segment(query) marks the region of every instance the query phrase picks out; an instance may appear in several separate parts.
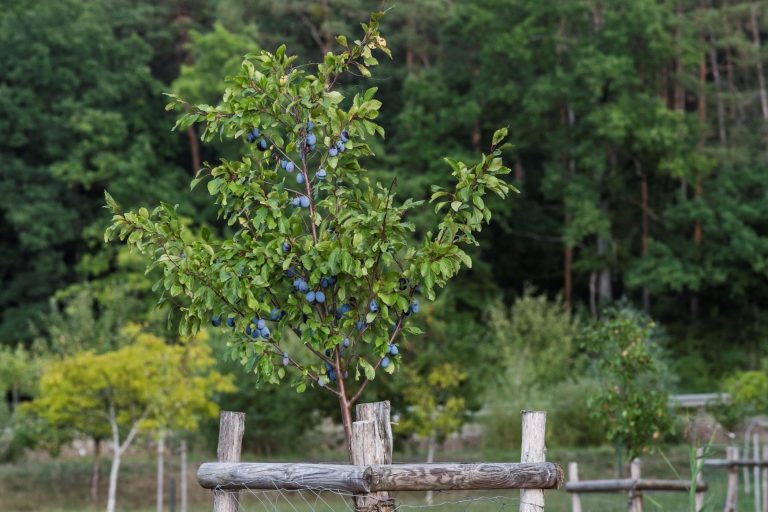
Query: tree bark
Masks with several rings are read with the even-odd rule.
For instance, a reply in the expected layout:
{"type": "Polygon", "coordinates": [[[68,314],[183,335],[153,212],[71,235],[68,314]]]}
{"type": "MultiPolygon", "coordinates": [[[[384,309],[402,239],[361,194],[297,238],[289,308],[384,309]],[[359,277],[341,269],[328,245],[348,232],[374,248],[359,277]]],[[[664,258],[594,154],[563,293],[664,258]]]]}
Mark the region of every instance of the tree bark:
{"type": "Polygon", "coordinates": [[[758,4],[754,4],[750,11],[750,22],[753,41],[756,51],[757,58],[756,61],[756,69],[759,89],[759,93],[764,123],[763,128],[763,137],[766,147],[766,158],[768,158],[768,93],[766,86],[761,51],[760,32],[757,19],[757,14],[758,4]]]}
{"type": "MultiPolygon", "coordinates": [[[[609,258],[610,246],[610,240],[603,236],[598,235],[597,240],[597,253],[601,260],[602,267],[597,272],[597,299],[598,305],[604,305],[608,303],[612,300],[612,287],[610,266],[604,261],[609,258]]],[[[609,215],[609,203],[607,199],[601,200],[601,209],[605,215],[609,215]]]]}
{"type": "Polygon", "coordinates": [[[200,147],[196,129],[192,124],[187,129],[187,133],[189,142],[191,162],[191,167],[192,175],[195,176],[202,166],[200,154],[200,147]]]}
{"type": "Polygon", "coordinates": [[[110,470],[109,485],[107,505],[106,512],[115,512],[116,500],[116,493],[119,469],[121,462],[121,451],[118,444],[115,447],[110,470]]]}
{"type": "MultiPolygon", "coordinates": [[[[642,257],[645,259],[648,255],[649,232],[648,211],[649,205],[648,182],[647,174],[640,169],[641,178],[641,251],[642,257]]],[[[642,296],[643,308],[645,312],[650,312],[650,292],[648,286],[644,285],[642,288],[642,296]]],[[[639,169],[639,164],[637,164],[639,169]]]]}
{"type": "Polygon", "coordinates": [[[756,63],[756,67],[759,89],[759,94],[761,103],[763,119],[768,122],[768,92],[766,88],[765,78],[763,70],[763,65],[761,55],[761,45],[759,29],[757,18],[758,3],[752,6],[750,13],[750,22],[753,41],[756,51],[757,58],[756,63]]]}
{"type": "Polygon", "coordinates": [[[156,508],[157,512],[163,512],[164,484],[164,467],[165,445],[165,431],[161,430],[158,435],[157,448],[157,472],[156,495],[156,508]]]}
{"type": "Polygon", "coordinates": [[[113,450],[114,452],[110,472],[107,506],[106,512],[115,512],[116,500],[116,495],[118,476],[122,455],[131,444],[137,433],[139,425],[144,419],[148,413],[150,409],[145,409],[132,425],[125,439],[121,444],[119,428],[117,421],[117,415],[115,410],[114,403],[110,403],[109,410],[109,421],[112,434],[113,450]]]}
{"type": "MultiPolygon", "coordinates": [[[[705,88],[706,82],[706,58],[701,58],[699,68],[699,86],[698,109],[698,117],[702,131],[702,135],[699,142],[699,147],[703,148],[705,140],[706,124],[707,119],[706,102],[706,92],[705,88]]],[[[697,250],[701,246],[703,238],[703,229],[701,219],[695,219],[693,233],[693,243],[697,250]]],[[[698,171],[695,178],[694,193],[695,200],[701,199],[703,192],[703,180],[702,173],[698,171]]],[[[699,298],[697,293],[693,290],[690,302],[690,310],[692,318],[697,318],[699,310],[699,298]]]]}
{"type": "Polygon", "coordinates": [[[709,59],[715,86],[715,95],[718,120],[718,130],[719,140],[722,145],[727,145],[727,138],[725,122],[725,112],[722,97],[722,91],[721,80],[714,37],[710,34],[709,43],[709,59]]]}
{"type": "Polygon", "coordinates": [[[90,501],[92,506],[95,507],[98,505],[98,493],[100,481],[101,446],[101,440],[98,436],[93,438],[94,448],[94,456],[92,470],[90,490],[90,501]]]}

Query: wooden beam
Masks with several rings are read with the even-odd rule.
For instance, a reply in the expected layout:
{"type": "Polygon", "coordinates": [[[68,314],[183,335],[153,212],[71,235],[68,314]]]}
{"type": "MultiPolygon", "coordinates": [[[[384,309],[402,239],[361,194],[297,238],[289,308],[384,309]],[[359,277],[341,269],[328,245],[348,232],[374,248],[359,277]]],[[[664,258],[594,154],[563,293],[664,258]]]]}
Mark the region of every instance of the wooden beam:
{"type": "Polygon", "coordinates": [[[562,486],[563,472],[559,465],[547,462],[539,463],[488,463],[476,464],[450,463],[371,465],[366,466],[333,464],[278,463],[203,463],[197,473],[199,484],[204,488],[228,490],[251,489],[273,489],[292,490],[307,489],[357,493],[392,491],[525,489],[557,489],[562,486]]]}
{"type": "Polygon", "coordinates": [[[704,463],[704,467],[719,468],[742,467],[768,467],[768,460],[738,459],[707,459],[704,463]]]}
{"type": "Polygon", "coordinates": [[[451,464],[439,463],[425,464],[405,464],[371,467],[371,488],[376,489],[398,491],[414,491],[518,489],[557,489],[563,480],[563,470],[555,463],[523,463],[451,464]]]}
{"type": "Polygon", "coordinates": [[[197,475],[198,481],[203,488],[233,490],[246,489],[299,490],[308,489],[319,490],[326,489],[351,493],[369,493],[371,490],[365,476],[365,467],[342,464],[269,463],[205,463],[200,466],[197,475]]]}
{"type": "MultiPolygon", "coordinates": [[[[691,486],[690,481],[684,480],[630,479],[612,479],[608,480],[586,480],[575,482],[567,482],[565,485],[565,491],[572,493],[591,493],[624,492],[635,490],[640,491],[661,491],[686,492],[690,490],[691,486]]],[[[696,484],[696,490],[704,492],[708,489],[707,483],[696,484]]]]}

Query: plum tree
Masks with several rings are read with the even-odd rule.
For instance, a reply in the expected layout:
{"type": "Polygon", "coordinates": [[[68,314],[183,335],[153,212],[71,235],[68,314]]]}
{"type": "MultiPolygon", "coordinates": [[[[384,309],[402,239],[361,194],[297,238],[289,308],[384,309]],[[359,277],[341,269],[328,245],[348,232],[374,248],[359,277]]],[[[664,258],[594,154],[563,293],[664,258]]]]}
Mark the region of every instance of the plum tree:
{"type": "Polygon", "coordinates": [[[105,234],[105,240],[122,239],[149,257],[149,267],[162,270],[155,289],[164,291],[160,300],[179,304],[181,334],[195,334],[212,315],[235,318],[227,352],[266,383],[277,384],[292,375],[292,385],[299,393],[316,386],[338,398],[348,444],[351,436],[351,410],[379,369],[392,374],[401,363],[400,355],[389,352],[401,333],[419,334],[406,320],[419,309],[414,296],[422,292],[428,299],[463,267],[472,264],[462,245],[477,243],[474,235],[492,216],[483,199],[489,192],[505,198],[512,189],[501,177],[511,172],[500,159],[506,128],[494,132],[489,153],[472,166],[446,157],[456,182],[454,190],[434,189],[430,200],[442,216],[439,224],[419,241],[413,241],[414,226],[406,219],[411,210],[424,206],[424,200],[395,201],[396,178],[387,186],[372,182],[359,162],[374,155],[367,141],[385,133],[376,121],[381,104],[373,87],[347,98],[336,88],[342,76],[353,72],[367,77],[377,62],[374,52],[391,53],[378,31],[380,12],[363,25],[363,38],[352,42],[339,35],[340,52],[327,54],[312,74],[281,46],[274,53],[248,54],[219,105],[188,105],[174,94],[168,107],[185,109],[176,127],[185,128],[196,121],[204,124],[203,141],[210,141],[216,137],[253,140],[258,132],[266,147],[246,146],[246,155],[239,161],[222,160],[218,165],[206,164],[191,183],[193,187],[204,180],[219,209],[219,216],[233,232],[226,240],[216,240],[205,226],[196,233],[178,217],[175,205],[162,204],[152,211],[125,212],[108,193],[106,203],[113,213],[113,222],[105,234]],[[251,317],[270,318],[271,335],[252,337],[251,317]],[[301,176],[298,189],[286,178],[293,169],[301,176]],[[303,355],[286,350],[288,343],[305,349],[303,355]]]}

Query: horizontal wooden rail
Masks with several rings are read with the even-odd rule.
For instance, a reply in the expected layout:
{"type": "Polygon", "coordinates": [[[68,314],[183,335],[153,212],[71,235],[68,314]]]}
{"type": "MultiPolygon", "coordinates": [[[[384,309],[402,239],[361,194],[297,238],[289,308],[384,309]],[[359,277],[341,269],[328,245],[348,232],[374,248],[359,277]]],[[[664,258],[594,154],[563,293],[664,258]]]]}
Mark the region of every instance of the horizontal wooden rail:
{"type": "Polygon", "coordinates": [[[330,490],[357,494],[384,491],[475,490],[506,489],[556,489],[562,487],[563,471],[559,465],[547,462],[537,463],[481,463],[477,464],[451,463],[372,465],[363,466],[336,464],[277,463],[203,463],[197,473],[198,481],[203,488],[229,490],[249,489],[314,490],[330,490]]]}
{"type": "MultiPolygon", "coordinates": [[[[596,480],[574,481],[565,484],[565,491],[573,493],[597,493],[614,492],[637,491],[689,491],[691,487],[690,481],[682,480],[635,479],[614,479],[610,480],[596,480]]],[[[707,491],[707,484],[703,483],[699,483],[696,488],[697,491],[707,491]]]]}
{"type": "Polygon", "coordinates": [[[738,467],[768,467],[768,460],[738,459],[708,459],[704,461],[705,467],[721,468],[738,467]]]}

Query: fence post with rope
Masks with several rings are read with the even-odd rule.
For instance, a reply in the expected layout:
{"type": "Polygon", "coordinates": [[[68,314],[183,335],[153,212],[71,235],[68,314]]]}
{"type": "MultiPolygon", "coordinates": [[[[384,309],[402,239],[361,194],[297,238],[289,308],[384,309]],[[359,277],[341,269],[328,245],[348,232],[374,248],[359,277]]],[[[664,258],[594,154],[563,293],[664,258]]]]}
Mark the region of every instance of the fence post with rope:
{"type": "Polygon", "coordinates": [[[388,402],[359,405],[353,431],[353,464],[271,463],[239,463],[241,429],[238,437],[237,424],[223,419],[240,413],[222,412],[221,429],[235,429],[234,433],[219,432],[219,462],[200,465],[197,475],[201,487],[214,490],[214,512],[238,512],[238,499],[235,493],[241,490],[281,491],[285,490],[346,493],[353,497],[355,512],[390,512],[395,509],[395,504],[389,493],[400,491],[462,491],[520,489],[519,512],[539,512],[544,510],[544,489],[561,489],[564,477],[561,466],[545,460],[545,433],[546,413],[536,411],[523,411],[523,433],[521,463],[422,463],[392,464],[392,440],[388,402]],[[223,456],[231,454],[236,446],[237,457],[223,456]]]}

